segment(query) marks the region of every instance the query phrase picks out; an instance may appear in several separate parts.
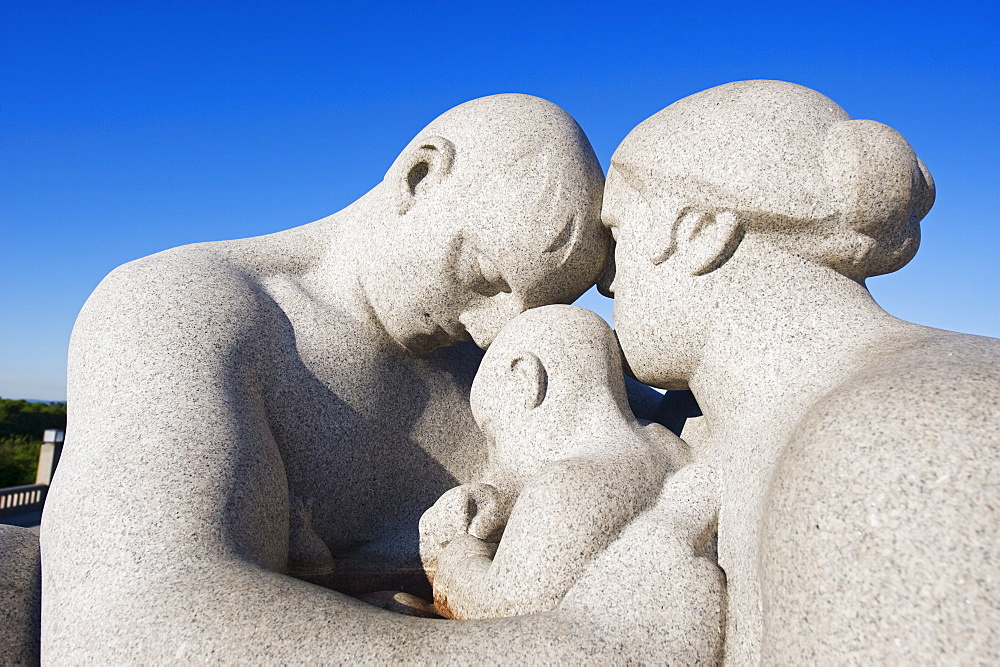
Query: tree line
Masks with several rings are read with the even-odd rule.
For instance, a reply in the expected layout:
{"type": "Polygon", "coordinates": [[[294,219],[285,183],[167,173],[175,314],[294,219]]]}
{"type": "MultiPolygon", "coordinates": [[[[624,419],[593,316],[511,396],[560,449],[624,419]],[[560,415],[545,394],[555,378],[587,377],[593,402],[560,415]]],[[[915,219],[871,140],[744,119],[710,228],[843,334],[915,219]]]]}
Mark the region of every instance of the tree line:
{"type": "Polygon", "coordinates": [[[42,444],[43,430],[48,429],[66,429],[66,402],[35,402],[0,398],[0,488],[34,483],[36,475],[39,452],[42,444]]]}

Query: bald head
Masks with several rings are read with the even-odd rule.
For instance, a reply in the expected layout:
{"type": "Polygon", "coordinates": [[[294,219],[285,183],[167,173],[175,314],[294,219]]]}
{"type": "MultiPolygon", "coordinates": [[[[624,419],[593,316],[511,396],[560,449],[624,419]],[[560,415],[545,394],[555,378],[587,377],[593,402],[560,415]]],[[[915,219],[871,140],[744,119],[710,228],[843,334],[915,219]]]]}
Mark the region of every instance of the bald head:
{"type": "Polygon", "coordinates": [[[451,196],[451,203],[467,212],[468,233],[481,247],[493,246],[497,252],[517,258],[520,274],[544,277],[544,284],[535,284],[526,307],[558,302],[572,302],[595,281],[610,251],[610,237],[599,221],[605,177],[587,137],[572,117],[559,107],[541,98],[520,94],[500,94],[472,100],[443,113],[419,133],[402,152],[385,177],[400,192],[402,212],[408,210],[424,190],[445,189],[451,196]]]}
{"type": "Polygon", "coordinates": [[[420,146],[427,137],[439,136],[448,139],[459,153],[453,171],[458,175],[477,174],[480,169],[496,175],[524,159],[541,154],[546,160],[575,166],[580,172],[580,177],[594,184],[603,183],[603,174],[589,141],[575,120],[557,105],[538,97],[521,94],[499,94],[471,100],[446,111],[431,122],[413,139],[404,151],[420,146]]]}
{"type": "Polygon", "coordinates": [[[361,286],[373,316],[392,339],[411,352],[420,354],[470,338],[486,349],[503,326],[526,309],[556,303],[571,303],[596,282],[610,252],[611,236],[600,220],[604,178],[588,140],[570,116],[550,102],[526,95],[499,95],[468,102],[443,114],[412,140],[388,172],[382,184],[367,197],[366,220],[376,220],[355,232],[355,241],[365,257],[361,286]]]}

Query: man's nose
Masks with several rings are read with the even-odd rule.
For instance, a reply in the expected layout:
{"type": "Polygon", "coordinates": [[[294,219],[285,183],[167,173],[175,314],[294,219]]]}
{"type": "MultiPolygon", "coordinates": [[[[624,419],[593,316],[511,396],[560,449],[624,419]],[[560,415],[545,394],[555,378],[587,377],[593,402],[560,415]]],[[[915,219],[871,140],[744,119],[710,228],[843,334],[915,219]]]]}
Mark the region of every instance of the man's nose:
{"type": "Polygon", "coordinates": [[[608,260],[597,282],[598,291],[607,298],[614,298],[616,270],[614,250],[614,246],[608,260]]]}
{"type": "Polygon", "coordinates": [[[528,308],[522,297],[516,294],[503,293],[489,299],[484,305],[473,311],[469,311],[460,316],[460,320],[473,337],[476,343],[482,348],[487,348],[496,337],[504,326],[528,308]]]}
{"type": "Polygon", "coordinates": [[[504,326],[531,307],[520,294],[511,294],[500,304],[499,321],[495,336],[504,326]]]}

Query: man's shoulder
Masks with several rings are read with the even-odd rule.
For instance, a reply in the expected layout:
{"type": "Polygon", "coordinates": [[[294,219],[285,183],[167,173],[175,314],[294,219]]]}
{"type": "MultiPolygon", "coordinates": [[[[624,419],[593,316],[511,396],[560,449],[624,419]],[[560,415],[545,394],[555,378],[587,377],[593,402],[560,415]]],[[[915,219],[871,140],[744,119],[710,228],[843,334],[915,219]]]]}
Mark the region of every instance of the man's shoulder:
{"type": "Polygon", "coordinates": [[[252,282],[250,276],[222,253],[215,243],[203,243],[177,247],[134,260],[117,267],[103,280],[95,291],[94,296],[127,297],[130,301],[154,298],[182,290],[188,298],[196,295],[200,289],[218,294],[219,290],[237,289],[252,282]]]}
{"type": "Polygon", "coordinates": [[[168,328],[179,320],[202,315],[206,317],[230,310],[234,312],[245,311],[264,294],[257,281],[210,244],[197,244],[175,248],[129,262],[116,268],[100,283],[86,303],[82,316],[102,315],[105,320],[109,313],[144,317],[146,326],[154,328],[168,328]]]}
{"type": "Polygon", "coordinates": [[[75,324],[70,346],[70,360],[82,358],[114,358],[121,362],[137,357],[173,359],[180,365],[186,357],[196,357],[203,362],[207,355],[225,357],[225,350],[245,347],[247,342],[261,338],[262,323],[273,306],[263,289],[253,279],[206,244],[169,250],[122,265],[110,273],[87,300],[75,324]]]}

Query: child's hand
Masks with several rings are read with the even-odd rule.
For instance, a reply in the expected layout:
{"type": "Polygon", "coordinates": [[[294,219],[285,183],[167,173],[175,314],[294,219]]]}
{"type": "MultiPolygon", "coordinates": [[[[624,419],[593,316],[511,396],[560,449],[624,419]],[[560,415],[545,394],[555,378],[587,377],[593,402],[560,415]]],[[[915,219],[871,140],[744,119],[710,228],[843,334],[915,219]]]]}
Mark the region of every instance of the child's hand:
{"type": "Polygon", "coordinates": [[[489,612],[473,612],[469,605],[470,597],[474,605],[484,601],[475,593],[482,584],[482,573],[488,570],[498,547],[497,543],[487,542],[467,534],[457,537],[442,551],[433,583],[434,602],[437,613],[447,618],[487,618],[491,616],[489,612]],[[457,609],[452,606],[456,596],[466,602],[457,609]]]}
{"type": "Polygon", "coordinates": [[[498,540],[507,519],[506,505],[495,487],[486,484],[476,483],[458,486],[444,493],[432,507],[426,511],[419,522],[421,559],[425,570],[432,581],[441,552],[457,537],[467,535],[489,541],[498,540]]]}

